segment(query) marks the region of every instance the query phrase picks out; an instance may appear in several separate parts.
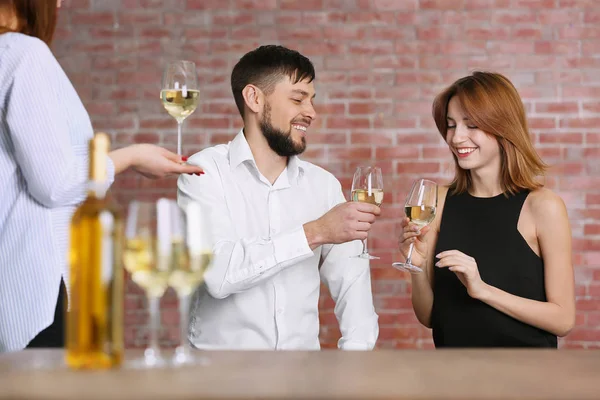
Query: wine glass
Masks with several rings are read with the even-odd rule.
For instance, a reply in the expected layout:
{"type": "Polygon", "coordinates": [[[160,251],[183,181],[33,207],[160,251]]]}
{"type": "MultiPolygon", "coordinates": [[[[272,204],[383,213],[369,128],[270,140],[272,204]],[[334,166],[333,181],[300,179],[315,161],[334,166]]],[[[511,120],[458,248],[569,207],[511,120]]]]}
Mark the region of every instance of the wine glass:
{"type": "MultiPolygon", "coordinates": [[[[380,206],[383,200],[384,195],[382,174],[380,168],[372,166],[367,166],[365,167],[358,167],[355,172],[353,179],[351,195],[352,201],[365,202],[380,206]]],[[[363,244],[363,249],[362,253],[354,257],[369,259],[379,259],[379,257],[373,256],[368,253],[367,239],[364,239],[363,244]]]]}
{"type": "MultiPolygon", "coordinates": [[[[435,217],[437,205],[437,198],[438,192],[436,183],[432,181],[424,179],[419,179],[413,183],[411,190],[405,202],[405,213],[411,223],[416,225],[421,229],[431,223],[435,217]]],[[[413,273],[418,273],[423,272],[421,268],[412,264],[411,257],[414,247],[414,245],[411,241],[406,262],[395,262],[392,264],[395,268],[413,273]]]]}
{"type": "Polygon", "coordinates": [[[182,125],[184,120],[196,110],[199,100],[200,94],[197,81],[195,62],[180,60],[178,61],[170,62],[164,70],[162,81],[162,87],[160,95],[162,103],[167,112],[176,120],[178,125],[177,148],[177,154],[182,156],[182,125]]]}
{"type": "Polygon", "coordinates": [[[206,365],[208,360],[202,357],[194,358],[188,337],[190,304],[191,296],[204,279],[204,275],[212,260],[212,238],[206,216],[198,203],[190,202],[183,211],[177,204],[173,204],[173,231],[172,241],[173,245],[171,273],[169,277],[169,284],[177,293],[179,300],[180,322],[180,345],[176,348],[173,360],[173,365],[180,365],[200,363],[206,365]]]}
{"type": "Polygon", "coordinates": [[[126,269],[131,275],[133,281],[145,291],[149,303],[150,323],[150,342],[144,353],[144,358],[133,362],[132,367],[151,367],[165,365],[166,361],[161,355],[158,335],[160,327],[160,300],[167,288],[171,265],[172,240],[171,236],[171,213],[173,200],[162,198],[157,201],[151,202],[132,201],[129,206],[125,238],[124,264],[126,269]]]}

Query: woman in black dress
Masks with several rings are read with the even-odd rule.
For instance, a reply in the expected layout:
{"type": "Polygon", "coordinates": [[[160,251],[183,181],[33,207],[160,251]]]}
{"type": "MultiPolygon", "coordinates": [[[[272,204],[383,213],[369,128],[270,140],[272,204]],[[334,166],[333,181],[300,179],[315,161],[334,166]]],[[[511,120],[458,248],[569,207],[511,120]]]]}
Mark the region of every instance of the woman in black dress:
{"type": "Polygon", "coordinates": [[[422,268],[424,272],[412,275],[412,305],[418,320],[424,325],[432,328],[435,347],[557,347],[557,336],[566,336],[574,325],[575,317],[574,279],[571,258],[571,232],[564,201],[536,179],[544,174],[546,167],[534,149],[529,135],[524,108],[518,92],[509,80],[500,74],[476,72],[457,81],[437,96],[433,104],[433,115],[438,129],[452,152],[456,166],[455,177],[448,187],[439,187],[437,215],[430,225],[420,230],[404,218],[399,248],[406,259],[410,242],[415,244],[412,256],[413,264],[422,268]]]}

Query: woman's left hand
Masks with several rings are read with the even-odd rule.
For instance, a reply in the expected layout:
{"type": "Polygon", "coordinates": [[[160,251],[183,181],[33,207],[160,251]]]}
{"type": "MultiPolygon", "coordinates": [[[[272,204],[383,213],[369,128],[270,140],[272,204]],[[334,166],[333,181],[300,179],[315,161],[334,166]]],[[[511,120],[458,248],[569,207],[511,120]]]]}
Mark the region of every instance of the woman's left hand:
{"type": "Polygon", "coordinates": [[[185,174],[190,174],[201,175],[205,173],[202,168],[198,166],[184,163],[188,159],[159,146],[151,144],[136,144],[115,150],[109,154],[115,166],[115,173],[120,173],[131,167],[137,172],[145,177],[154,179],[163,178],[174,175],[185,174]]]}
{"type": "Polygon", "coordinates": [[[137,144],[135,161],[133,168],[139,173],[148,178],[163,178],[171,175],[188,174],[193,174],[200,175],[205,173],[201,167],[194,165],[185,164],[186,159],[164,148],[150,144],[137,144]]]}
{"type": "Polygon", "coordinates": [[[450,250],[448,251],[444,251],[436,255],[439,260],[435,265],[440,268],[447,268],[454,273],[466,288],[470,297],[477,299],[481,299],[487,291],[488,285],[481,279],[477,264],[474,258],[467,255],[457,250],[450,250]]]}

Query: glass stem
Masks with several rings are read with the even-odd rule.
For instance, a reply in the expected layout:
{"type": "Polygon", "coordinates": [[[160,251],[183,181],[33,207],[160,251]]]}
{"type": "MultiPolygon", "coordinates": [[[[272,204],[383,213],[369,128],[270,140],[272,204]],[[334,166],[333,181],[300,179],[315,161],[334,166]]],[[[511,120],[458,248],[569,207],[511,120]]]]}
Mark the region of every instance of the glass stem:
{"type": "Polygon", "coordinates": [[[363,254],[368,254],[368,246],[367,242],[368,238],[365,238],[363,241],[363,254]]]}
{"type": "Polygon", "coordinates": [[[188,357],[191,353],[191,346],[188,338],[189,318],[189,314],[190,294],[183,294],[179,296],[180,327],[180,344],[179,346],[181,353],[188,357]]]}
{"type": "Polygon", "coordinates": [[[411,242],[409,246],[409,249],[407,257],[406,264],[412,264],[411,258],[414,247],[414,243],[411,242]]]}
{"type": "Polygon", "coordinates": [[[181,156],[182,154],[182,127],[183,121],[177,121],[178,125],[177,147],[177,154],[181,156]]]}
{"type": "Polygon", "coordinates": [[[160,352],[159,340],[160,318],[160,297],[154,296],[149,296],[149,307],[151,323],[150,330],[150,343],[149,347],[157,357],[160,352]]]}

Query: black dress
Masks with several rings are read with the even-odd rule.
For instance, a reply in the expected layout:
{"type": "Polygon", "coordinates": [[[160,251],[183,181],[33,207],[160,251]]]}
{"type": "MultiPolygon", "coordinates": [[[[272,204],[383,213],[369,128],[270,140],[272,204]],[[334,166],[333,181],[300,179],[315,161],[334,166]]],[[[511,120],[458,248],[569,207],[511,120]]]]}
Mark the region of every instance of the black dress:
{"type": "MultiPolygon", "coordinates": [[[[444,206],[435,254],[449,250],[458,250],[475,259],[483,282],[517,296],[546,302],[543,260],[535,254],[518,230],[517,225],[522,207],[529,192],[524,191],[514,195],[500,195],[490,198],[476,198],[467,193],[455,195],[448,194],[444,206]]],[[[431,320],[435,347],[557,347],[557,337],[548,332],[519,321],[468,295],[466,288],[451,270],[434,267],[434,299],[431,320]]]]}

